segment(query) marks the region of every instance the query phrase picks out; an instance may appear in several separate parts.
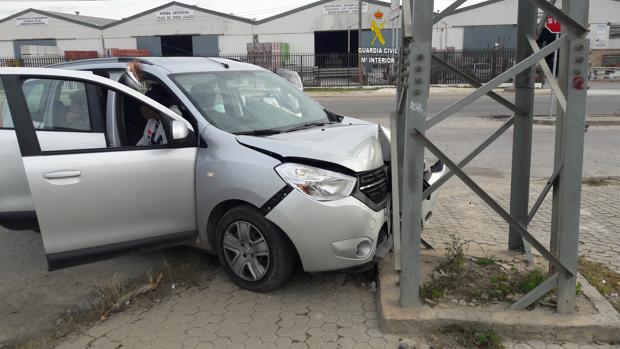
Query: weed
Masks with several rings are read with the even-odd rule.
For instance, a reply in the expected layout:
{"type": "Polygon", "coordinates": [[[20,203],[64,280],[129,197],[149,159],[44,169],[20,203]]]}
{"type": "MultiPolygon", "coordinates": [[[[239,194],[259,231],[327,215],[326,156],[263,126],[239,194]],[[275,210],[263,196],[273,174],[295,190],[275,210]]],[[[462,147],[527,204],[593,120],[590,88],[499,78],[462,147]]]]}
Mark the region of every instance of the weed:
{"type": "Polygon", "coordinates": [[[504,348],[501,339],[497,333],[489,329],[484,329],[468,328],[455,325],[442,328],[434,337],[433,341],[437,347],[446,348],[462,347],[465,348],[498,349],[504,348]]]}
{"type": "Polygon", "coordinates": [[[547,277],[544,272],[539,269],[534,269],[521,275],[515,286],[517,291],[521,293],[528,293],[533,290],[546,280],[547,277]]]}
{"type": "Polygon", "coordinates": [[[495,256],[491,256],[487,257],[477,258],[476,263],[480,266],[487,267],[485,266],[495,265],[498,261],[496,257],[495,256]]]}
{"type": "Polygon", "coordinates": [[[460,273],[462,270],[465,263],[465,256],[464,251],[468,248],[471,241],[469,240],[463,240],[454,234],[450,234],[450,241],[446,243],[445,252],[446,261],[438,268],[448,273],[460,273]]]}
{"type": "Polygon", "coordinates": [[[579,261],[579,271],[603,296],[607,298],[615,309],[620,312],[620,297],[617,295],[620,294],[620,275],[601,263],[593,262],[582,258],[579,261]]]}
{"type": "Polygon", "coordinates": [[[421,288],[421,295],[427,299],[436,299],[440,298],[449,290],[457,286],[458,286],[462,271],[465,264],[465,259],[464,250],[469,246],[470,241],[463,240],[451,233],[450,238],[450,242],[446,243],[445,254],[446,259],[438,268],[438,275],[434,274],[431,281],[424,284],[421,288]]]}
{"type": "Polygon", "coordinates": [[[490,330],[474,330],[472,334],[472,340],[476,347],[481,348],[487,348],[492,349],[499,348],[503,348],[500,337],[494,331],[490,330]]]}
{"type": "Polygon", "coordinates": [[[576,295],[581,295],[583,292],[583,284],[581,282],[577,282],[576,287],[576,295]]]}

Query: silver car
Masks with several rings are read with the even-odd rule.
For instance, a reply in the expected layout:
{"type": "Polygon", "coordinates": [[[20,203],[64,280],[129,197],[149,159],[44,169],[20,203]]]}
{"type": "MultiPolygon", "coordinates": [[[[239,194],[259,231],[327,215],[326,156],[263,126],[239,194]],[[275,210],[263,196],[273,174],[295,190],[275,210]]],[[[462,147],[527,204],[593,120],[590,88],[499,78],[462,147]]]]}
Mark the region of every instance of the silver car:
{"type": "MultiPolygon", "coordinates": [[[[330,112],[276,74],[250,64],[220,58],[140,58],[141,79],[139,86],[128,86],[128,65],[135,59],[113,58],[81,61],[50,68],[0,68],[0,224],[11,229],[40,229],[50,270],[98,260],[144,248],[189,243],[217,255],[230,278],[243,287],[257,291],[269,291],[285,283],[297,262],[310,273],[365,265],[390,248],[391,238],[387,227],[390,185],[389,166],[389,136],[381,126],[330,112]],[[151,133],[154,123],[163,130],[158,136],[151,133]]],[[[425,178],[431,184],[446,171],[439,163],[425,178]]],[[[437,193],[425,200],[423,217],[428,217],[437,193]]]]}

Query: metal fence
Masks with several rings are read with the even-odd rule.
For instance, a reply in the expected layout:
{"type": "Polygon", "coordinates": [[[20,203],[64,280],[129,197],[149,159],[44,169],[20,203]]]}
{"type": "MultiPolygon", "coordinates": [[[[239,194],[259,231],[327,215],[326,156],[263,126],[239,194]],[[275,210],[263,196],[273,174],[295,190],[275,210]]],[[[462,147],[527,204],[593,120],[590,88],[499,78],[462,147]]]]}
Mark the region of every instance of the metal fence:
{"type": "MultiPolygon", "coordinates": [[[[296,71],[302,79],[304,86],[313,87],[333,87],[356,86],[360,84],[360,69],[361,73],[362,84],[367,86],[392,85],[396,84],[397,65],[398,57],[394,54],[323,53],[281,53],[263,52],[246,54],[228,54],[224,53],[206,54],[201,56],[228,58],[247,62],[258,65],[270,70],[278,68],[284,68],[296,71]]],[[[467,72],[482,82],[487,82],[513,66],[516,60],[516,50],[507,49],[483,50],[437,51],[433,52],[447,62],[467,72]]],[[[0,58],[0,67],[38,67],[67,62],[72,60],[61,56],[36,56],[17,58],[0,58]]],[[[433,65],[431,75],[431,84],[462,84],[467,83],[441,67],[433,65]]]]}

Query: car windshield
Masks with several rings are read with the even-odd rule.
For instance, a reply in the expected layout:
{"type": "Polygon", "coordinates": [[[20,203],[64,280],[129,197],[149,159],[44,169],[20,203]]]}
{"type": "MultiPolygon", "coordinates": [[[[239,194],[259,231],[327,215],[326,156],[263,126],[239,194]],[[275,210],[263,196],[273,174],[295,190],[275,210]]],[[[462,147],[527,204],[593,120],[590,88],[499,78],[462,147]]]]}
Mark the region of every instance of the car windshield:
{"type": "Polygon", "coordinates": [[[312,125],[330,122],[329,116],[319,104],[277,75],[267,71],[224,71],[183,74],[177,74],[172,77],[195,105],[212,124],[221,129],[235,134],[254,133],[284,132],[312,125]]]}

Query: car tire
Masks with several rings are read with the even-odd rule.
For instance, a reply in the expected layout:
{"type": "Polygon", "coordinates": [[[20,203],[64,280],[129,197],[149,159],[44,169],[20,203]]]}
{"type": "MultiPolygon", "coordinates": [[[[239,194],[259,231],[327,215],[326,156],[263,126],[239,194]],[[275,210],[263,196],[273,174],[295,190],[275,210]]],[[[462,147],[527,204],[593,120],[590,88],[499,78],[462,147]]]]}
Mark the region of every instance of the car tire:
{"type": "Polygon", "coordinates": [[[217,253],[220,262],[229,277],[236,283],[242,287],[257,292],[267,292],[282,286],[289,278],[294,268],[296,259],[292,245],[281,230],[266,219],[260,211],[251,206],[244,205],[231,208],[221,219],[217,227],[216,236],[217,253]]]}

